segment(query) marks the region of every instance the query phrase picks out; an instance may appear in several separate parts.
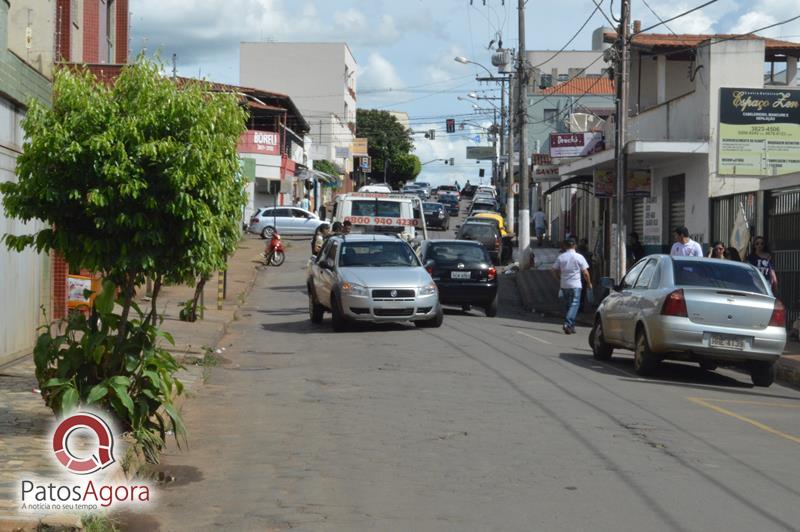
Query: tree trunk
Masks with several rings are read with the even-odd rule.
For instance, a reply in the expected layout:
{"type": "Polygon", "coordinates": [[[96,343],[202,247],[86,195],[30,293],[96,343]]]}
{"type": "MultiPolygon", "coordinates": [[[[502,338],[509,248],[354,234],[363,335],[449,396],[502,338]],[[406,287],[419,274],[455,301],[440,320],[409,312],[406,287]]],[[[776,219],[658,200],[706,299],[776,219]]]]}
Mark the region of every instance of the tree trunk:
{"type": "Polygon", "coordinates": [[[145,325],[150,324],[155,325],[157,317],[157,298],[159,294],[162,284],[163,276],[160,274],[156,276],[153,287],[151,298],[151,309],[144,322],[145,325]]]}
{"type": "Polygon", "coordinates": [[[197,283],[193,301],[192,309],[189,317],[190,321],[194,322],[197,318],[197,314],[198,302],[202,293],[209,276],[204,275],[197,283]]]}

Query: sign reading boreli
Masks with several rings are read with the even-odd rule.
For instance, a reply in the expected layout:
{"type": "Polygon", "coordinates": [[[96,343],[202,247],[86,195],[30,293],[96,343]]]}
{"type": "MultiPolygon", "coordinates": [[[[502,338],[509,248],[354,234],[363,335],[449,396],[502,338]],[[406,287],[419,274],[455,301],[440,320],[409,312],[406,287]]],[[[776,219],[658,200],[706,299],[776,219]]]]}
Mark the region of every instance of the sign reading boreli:
{"type": "Polygon", "coordinates": [[[718,161],[718,174],[723,175],[764,176],[781,175],[800,171],[800,90],[721,88],[718,161]]]}

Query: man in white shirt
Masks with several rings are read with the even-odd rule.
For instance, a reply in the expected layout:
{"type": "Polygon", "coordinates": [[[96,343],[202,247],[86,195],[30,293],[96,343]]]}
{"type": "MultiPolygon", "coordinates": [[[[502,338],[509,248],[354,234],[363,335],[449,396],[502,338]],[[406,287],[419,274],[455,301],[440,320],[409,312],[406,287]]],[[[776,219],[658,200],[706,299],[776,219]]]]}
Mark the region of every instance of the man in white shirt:
{"type": "Polygon", "coordinates": [[[670,255],[675,256],[689,256],[702,257],[703,255],[702,248],[700,244],[690,238],[688,229],[684,226],[675,227],[675,242],[671,248],[670,255]]]}
{"type": "Polygon", "coordinates": [[[584,278],[588,291],[593,289],[588,270],[589,266],[585,258],[576,252],[576,243],[574,239],[569,239],[564,242],[565,251],[559,255],[552,268],[554,272],[559,279],[561,292],[565,300],[566,307],[565,318],[563,329],[565,334],[575,334],[575,321],[580,303],[582,286],[580,277],[584,278]]]}
{"type": "Polygon", "coordinates": [[[301,208],[307,211],[309,210],[309,199],[307,194],[305,195],[304,195],[300,202],[300,208],[301,208]]]}
{"type": "Polygon", "coordinates": [[[533,214],[532,220],[534,225],[535,231],[538,241],[538,246],[541,247],[542,245],[544,235],[546,231],[546,216],[540,208],[533,214]]]}

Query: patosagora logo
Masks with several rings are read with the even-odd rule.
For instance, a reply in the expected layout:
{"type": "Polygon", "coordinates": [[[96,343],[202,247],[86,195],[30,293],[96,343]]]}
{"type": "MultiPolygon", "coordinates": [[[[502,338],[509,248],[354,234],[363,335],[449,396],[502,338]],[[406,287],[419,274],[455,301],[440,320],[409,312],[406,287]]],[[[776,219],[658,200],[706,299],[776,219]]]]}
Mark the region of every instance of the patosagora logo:
{"type": "Polygon", "coordinates": [[[107,423],[100,417],[91,413],[81,412],[65,418],[57,427],[52,440],[54,453],[58,461],[70,472],[81,475],[91,474],[114,463],[113,450],[113,435],[107,423]],[[69,445],[69,437],[81,429],[91,430],[97,438],[98,445],[95,453],[88,457],[82,458],[75,456],[71,451],[69,445]]]}

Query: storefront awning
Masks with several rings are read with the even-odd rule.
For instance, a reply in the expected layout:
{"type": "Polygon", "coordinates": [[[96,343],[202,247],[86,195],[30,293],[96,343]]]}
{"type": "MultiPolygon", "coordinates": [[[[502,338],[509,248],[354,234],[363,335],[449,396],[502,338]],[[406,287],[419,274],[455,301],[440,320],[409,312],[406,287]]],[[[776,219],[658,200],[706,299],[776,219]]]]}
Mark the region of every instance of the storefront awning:
{"type": "Polygon", "coordinates": [[[592,183],[593,179],[592,175],[580,175],[572,177],[560,182],[544,192],[544,195],[547,195],[567,187],[579,185],[590,184],[592,183]]]}
{"type": "Polygon", "coordinates": [[[304,180],[316,180],[320,182],[327,183],[333,183],[338,182],[338,177],[316,170],[308,168],[304,168],[295,174],[299,179],[304,180]]]}

